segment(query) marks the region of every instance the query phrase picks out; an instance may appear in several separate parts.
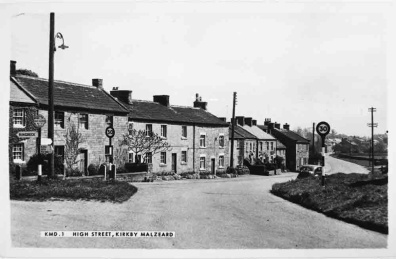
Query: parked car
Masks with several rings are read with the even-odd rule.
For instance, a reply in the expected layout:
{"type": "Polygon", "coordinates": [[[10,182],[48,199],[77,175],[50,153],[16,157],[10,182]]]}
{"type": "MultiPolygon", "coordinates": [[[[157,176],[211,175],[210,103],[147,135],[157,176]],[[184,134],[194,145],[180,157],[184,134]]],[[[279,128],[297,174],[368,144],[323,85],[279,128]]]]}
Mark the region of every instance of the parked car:
{"type": "Polygon", "coordinates": [[[301,173],[304,172],[308,172],[313,175],[321,175],[322,173],[322,166],[318,165],[304,165],[300,167],[300,171],[301,173]]]}

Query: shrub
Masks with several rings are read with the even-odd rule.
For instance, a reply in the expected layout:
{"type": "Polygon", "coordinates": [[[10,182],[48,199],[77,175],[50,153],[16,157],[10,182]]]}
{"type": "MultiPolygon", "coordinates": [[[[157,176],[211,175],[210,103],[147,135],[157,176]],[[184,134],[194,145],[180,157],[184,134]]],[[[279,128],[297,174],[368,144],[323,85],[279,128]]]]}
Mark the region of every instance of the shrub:
{"type": "Polygon", "coordinates": [[[236,174],[237,173],[234,167],[227,167],[226,174],[236,174]]]}
{"type": "MultiPolygon", "coordinates": [[[[27,168],[28,174],[36,175],[38,166],[40,163],[42,166],[42,174],[44,175],[48,175],[48,163],[50,158],[50,154],[45,155],[43,154],[34,154],[34,155],[30,157],[29,161],[27,163],[27,168]]],[[[64,166],[62,162],[62,157],[60,156],[55,155],[54,158],[54,166],[55,174],[63,174],[63,170],[64,166]]]]}
{"type": "Polygon", "coordinates": [[[83,175],[83,171],[82,173],[79,169],[75,168],[71,168],[73,169],[67,169],[66,174],[67,177],[74,177],[81,176],[83,175]]]}
{"type": "Polygon", "coordinates": [[[124,174],[129,172],[124,168],[126,167],[121,166],[116,168],[116,173],[119,174],[124,174]]]}
{"type": "Polygon", "coordinates": [[[87,175],[95,175],[97,174],[99,170],[98,165],[92,164],[90,164],[87,169],[87,175]]]}
{"type": "Polygon", "coordinates": [[[237,174],[242,175],[246,174],[250,174],[250,171],[248,167],[246,166],[238,165],[235,169],[237,174]]]}
{"type": "Polygon", "coordinates": [[[194,175],[195,173],[191,171],[187,172],[184,172],[180,173],[180,176],[186,178],[189,176],[187,175],[194,175]]]}

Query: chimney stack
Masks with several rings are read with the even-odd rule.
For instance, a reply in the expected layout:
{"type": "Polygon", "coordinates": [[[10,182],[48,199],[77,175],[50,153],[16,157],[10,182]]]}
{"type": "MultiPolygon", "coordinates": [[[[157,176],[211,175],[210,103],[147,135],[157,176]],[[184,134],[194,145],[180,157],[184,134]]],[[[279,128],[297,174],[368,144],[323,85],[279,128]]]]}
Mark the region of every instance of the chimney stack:
{"type": "Polygon", "coordinates": [[[280,129],[280,123],[275,122],[274,126],[276,129],[280,129]]]}
{"type": "Polygon", "coordinates": [[[245,119],[245,124],[251,127],[252,125],[252,118],[250,117],[245,117],[244,121],[245,119]]]}
{"type": "Polygon", "coordinates": [[[283,129],[288,130],[289,130],[289,123],[288,125],[287,123],[283,125],[283,129]]]}
{"type": "Polygon", "coordinates": [[[170,105],[169,99],[169,95],[154,95],[153,97],[153,101],[158,103],[164,106],[169,107],[170,105]]]}
{"type": "Polygon", "coordinates": [[[265,118],[264,125],[268,126],[268,125],[271,121],[271,119],[269,118],[265,118]]]}
{"type": "Polygon", "coordinates": [[[236,123],[237,124],[241,126],[244,126],[245,124],[244,116],[237,116],[235,117],[236,123]]]}
{"type": "Polygon", "coordinates": [[[257,126],[257,120],[252,120],[252,124],[253,126],[257,126]]]}
{"type": "Polygon", "coordinates": [[[10,76],[16,76],[16,61],[11,60],[10,63],[10,76]]]}
{"type": "Polygon", "coordinates": [[[103,79],[92,79],[92,85],[96,87],[101,90],[103,90],[103,79]]]}
{"type": "Polygon", "coordinates": [[[226,117],[218,117],[218,119],[222,120],[222,121],[226,122],[226,117]]]}
{"type": "Polygon", "coordinates": [[[207,102],[203,102],[202,100],[202,96],[201,98],[197,92],[196,97],[196,99],[193,104],[193,107],[198,108],[200,108],[204,110],[207,110],[207,102]]]}
{"type": "Polygon", "coordinates": [[[130,90],[118,90],[118,87],[113,87],[113,90],[111,91],[110,92],[111,95],[121,101],[127,104],[132,104],[132,91],[130,90]]]}

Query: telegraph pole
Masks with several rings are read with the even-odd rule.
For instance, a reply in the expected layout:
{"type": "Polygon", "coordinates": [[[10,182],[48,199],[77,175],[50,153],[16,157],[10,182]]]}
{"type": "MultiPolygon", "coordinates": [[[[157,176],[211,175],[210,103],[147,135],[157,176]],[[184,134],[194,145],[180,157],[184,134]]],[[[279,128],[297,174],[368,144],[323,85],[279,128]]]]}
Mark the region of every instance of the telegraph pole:
{"type": "Polygon", "coordinates": [[[312,134],[313,132],[312,139],[312,154],[313,154],[317,153],[315,151],[315,123],[313,123],[313,129],[312,134]]]}
{"type": "Polygon", "coordinates": [[[371,159],[372,169],[372,173],[374,173],[374,127],[377,127],[378,125],[378,123],[374,123],[374,120],[373,113],[376,112],[376,108],[371,107],[370,109],[369,107],[369,112],[371,112],[371,123],[368,123],[368,126],[371,127],[371,133],[372,137],[371,138],[371,159]]]}
{"type": "MultiPolygon", "coordinates": [[[[48,106],[49,104],[48,111],[48,138],[52,140],[51,146],[53,147],[54,143],[54,96],[53,92],[54,76],[54,62],[55,40],[54,30],[55,24],[55,15],[52,11],[50,14],[50,33],[49,38],[50,36],[49,45],[49,69],[48,92],[48,106]]],[[[52,147],[52,151],[50,155],[49,166],[49,173],[48,177],[54,177],[54,150],[52,147]]]]}
{"type": "Polygon", "coordinates": [[[235,116],[235,109],[237,93],[235,91],[233,94],[233,109],[231,123],[231,152],[230,163],[230,167],[233,167],[233,163],[234,147],[234,134],[235,116]]]}

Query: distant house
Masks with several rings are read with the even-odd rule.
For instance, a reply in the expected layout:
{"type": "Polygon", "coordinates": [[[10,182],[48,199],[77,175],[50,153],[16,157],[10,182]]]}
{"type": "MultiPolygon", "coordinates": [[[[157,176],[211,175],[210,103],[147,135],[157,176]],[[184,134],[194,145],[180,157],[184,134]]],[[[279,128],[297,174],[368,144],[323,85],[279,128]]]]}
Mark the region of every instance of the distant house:
{"type": "MultiPolygon", "coordinates": [[[[53,145],[55,154],[64,157],[65,147],[65,133],[74,125],[82,135],[83,141],[79,148],[78,168],[85,173],[90,163],[98,164],[107,160],[110,156],[109,140],[104,133],[107,126],[113,125],[115,132],[114,141],[121,137],[121,133],[127,130],[127,115],[129,111],[120,103],[103,89],[103,83],[101,79],[92,79],[92,86],[54,80],[54,141],[53,145]]],[[[37,145],[36,138],[27,139],[19,138],[16,134],[21,131],[39,131],[33,123],[34,118],[39,114],[44,116],[47,122],[41,130],[42,139],[48,137],[48,79],[16,75],[16,62],[11,60],[10,95],[10,133],[9,137],[10,161],[16,163],[26,163],[33,154],[37,153],[37,145]]]]}
{"type": "Polygon", "coordinates": [[[153,96],[153,101],[148,101],[132,99],[132,91],[128,90],[119,90],[115,88],[109,93],[129,109],[128,119],[129,129],[143,130],[160,134],[170,146],[171,150],[167,152],[161,152],[157,154],[134,154],[129,150],[129,162],[138,162],[143,156],[147,156],[147,162],[151,172],[173,172],[177,173],[186,172],[202,172],[209,171],[213,173],[219,170],[224,170],[229,162],[229,124],[207,111],[207,102],[202,101],[201,97],[197,95],[192,107],[186,106],[170,105],[170,97],[167,95],[157,95],[153,96]]]}
{"type": "Polygon", "coordinates": [[[270,119],[265,119],[265,127],[261,127],[261,129],[272,135],[286,147],[286,166],[289,170],[294,171],[298,171],[300,166],[308,163],[309,153],[309,140],[304,138],[296,133],[290,130],[288,124],[284,124],[283,129],[281,129],[279,123],[272,123],[270,119]]]}
{"type": "MultiPolygon", "coordinates": [[[[243,165],[243,162],[245,158],[247,160],[251,163],[253,163],[253,158],[255,155],[255,150],[252,148],[256,145],[257,141],[257,137],[247,131],[240,126],[238,125],[234,125],[234,150],[233,154],[234,166],[237,165],[243,165]]],[[[231,141],[232,131],[232,126],[230,124],[229,132],[229,136],[231,141]]],[[[230,147],[231,149],[231,145],[230,143],[230,147]]]]}

